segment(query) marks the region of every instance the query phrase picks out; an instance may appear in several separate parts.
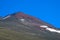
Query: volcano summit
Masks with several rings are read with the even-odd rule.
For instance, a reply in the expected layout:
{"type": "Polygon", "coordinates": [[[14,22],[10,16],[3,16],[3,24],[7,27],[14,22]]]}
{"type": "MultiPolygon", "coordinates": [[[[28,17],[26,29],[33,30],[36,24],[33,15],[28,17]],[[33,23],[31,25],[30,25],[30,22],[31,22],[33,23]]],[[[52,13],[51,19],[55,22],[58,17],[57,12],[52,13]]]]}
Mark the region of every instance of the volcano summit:
{"type": "Polygon", "coordinates": [[[26,14],[21,12],[16,12],[18,13],[14,13],[6,16],[2,18],[1,16],[0,19],[0,40],[60,40],[60,30],[59,30],[52,25],[41,20],[32,16],[26,14]]]}

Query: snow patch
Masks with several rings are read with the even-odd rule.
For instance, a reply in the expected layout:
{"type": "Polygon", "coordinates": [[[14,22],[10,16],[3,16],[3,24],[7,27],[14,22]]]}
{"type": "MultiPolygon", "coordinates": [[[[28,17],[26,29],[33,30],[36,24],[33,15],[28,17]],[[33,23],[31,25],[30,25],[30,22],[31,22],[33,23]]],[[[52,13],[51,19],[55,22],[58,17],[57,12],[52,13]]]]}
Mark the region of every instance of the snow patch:
{"type": "Polygon", "coordinates": [[[60,33],[60,30],[58,30],[51,28],[46,28],[46,30],[48,30],[52,32],[55,32],[60,33]]]}
{"type": "Polygon", "coordinates": [[[19,19],[23,22],[24,22],[25,19],[19,19]]]}
{"type": "Polygon", "coordinates": [[[55,29],[51,28],[49,28],[49,27],[45,25],[41,25],[40,27],[44,28],[49,31],[52,32],[60,33],[60,30],[55,29]]]}
{"type": "Polygon", "coordinates": [[[39,27],[48,28],[48,26],[44,25],[42,25],[39,27]]]}
{"type": "Polygon", "coordinates": [[[6,19],[12,16],[10,16],[10,15],[5,17],[2,19],[6,19]]]}

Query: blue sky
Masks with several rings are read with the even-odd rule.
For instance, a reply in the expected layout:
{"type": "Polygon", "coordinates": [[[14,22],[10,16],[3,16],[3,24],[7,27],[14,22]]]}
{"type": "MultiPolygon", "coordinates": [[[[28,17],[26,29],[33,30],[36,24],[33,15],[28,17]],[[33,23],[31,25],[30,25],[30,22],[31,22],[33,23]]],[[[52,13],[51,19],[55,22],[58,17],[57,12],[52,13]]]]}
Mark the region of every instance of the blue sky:
{"type": "Polygon", "coordinates": [[[0,0],[0,16],[2,16],[2,17],[6,15],[11,14],[15,12],[19,12],[20,11],[30,15],[38,18],[45,21],[46,22],[51,24],[58,28],[60,28],[60,1],[58,0],[0,0]]]}

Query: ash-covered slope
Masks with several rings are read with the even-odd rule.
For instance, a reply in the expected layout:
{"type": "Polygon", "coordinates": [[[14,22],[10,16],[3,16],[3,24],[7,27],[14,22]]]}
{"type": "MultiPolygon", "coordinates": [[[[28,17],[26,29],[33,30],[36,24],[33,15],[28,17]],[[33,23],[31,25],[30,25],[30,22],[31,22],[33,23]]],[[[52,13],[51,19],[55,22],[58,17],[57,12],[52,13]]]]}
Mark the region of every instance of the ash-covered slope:
{"type": "MultiPolygon", "coordinates": [[[[40,27],[42,25],[48,26],[48,28],[56,29],[56,28],[54,28],[55,27],[47,23],[42,21],[42,20],[40,20],[34,17],[30,16],[20,12],[9,15],[3,18],[2,18],[2,20],[0,20],[0,26],[1,28],[8,29],[8,30],[12,30],[12,31],[19,32],[19,33],[25,33],[23,35],[25,34],[25,37],[26,35],[31,35],[31,38],[29,40],[35,40],[35,37],[34,36],[36,36],[36,38],[38,38],[38,39],[36,39],[36,40],[60,40],[60,33],[57,33],[57,32],[51,32],[52,31],[46,30],[46,28],[40,27]]],[[[23,38],[21,40],[23,40],[23,38]]],[[[20,40],[20,39],[19,40],[20,40]]]]}

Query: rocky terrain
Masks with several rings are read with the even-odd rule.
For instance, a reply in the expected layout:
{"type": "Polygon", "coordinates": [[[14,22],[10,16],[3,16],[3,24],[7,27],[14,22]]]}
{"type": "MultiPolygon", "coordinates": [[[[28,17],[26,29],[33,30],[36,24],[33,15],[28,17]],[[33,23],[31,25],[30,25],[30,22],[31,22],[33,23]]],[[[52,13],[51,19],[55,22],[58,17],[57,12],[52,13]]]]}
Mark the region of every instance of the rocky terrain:
{"type": "Polygon", "coordinates": [[[18,13],[14,13],[10,15],[8,15],[2,18],[1,16],[0,21],[0,40],[60,40],[60,33],[53,32],[49,32],[51,31],[45,29],[45,28],[39,26],[44,25],[45,25],[49,27],[50,28],[58,30],[58,29],[54,27],[54,26],[43,21],[34,17],[21,12],[16,12],[18,13]]]}

